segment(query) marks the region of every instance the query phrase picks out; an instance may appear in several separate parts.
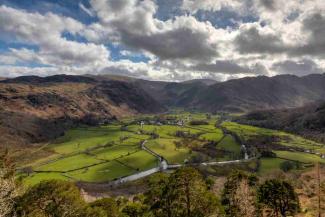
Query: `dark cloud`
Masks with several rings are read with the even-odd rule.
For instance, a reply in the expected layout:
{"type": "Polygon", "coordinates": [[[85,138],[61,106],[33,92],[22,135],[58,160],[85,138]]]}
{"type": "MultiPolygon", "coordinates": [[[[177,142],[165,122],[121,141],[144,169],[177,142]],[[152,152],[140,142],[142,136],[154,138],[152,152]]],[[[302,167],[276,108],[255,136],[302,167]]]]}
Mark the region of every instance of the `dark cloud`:
{"type": "Polygon", "coordinates": [[[303,31],[310,33],[310,35],[307,41],[302,46],[298,46],[294,48],[290,51],[291,54],[296,55],[314,55],[325,56],[325,16],[319,13],[315,13],[310,16],[304,19],[303,22],[303,31]]]}
{"type": "Polygon", "coordinates": [[[323,71],[314,61],[307,59],[302,59],[304,60],[297,61],[293,61],[289,60],[273,64],[272,69],[277,72],[281,74],[293,74],[299,76],[301,76],[309,74],[322,73],[323,71]]]}
{"type": "Polygon", "coordinates": [[[123,43],[131,47],[148,51],[161,58],[162,59],[186,59],[205,60],[209,60],[214,57],[218,55],[217,51],[215,46],[211,45],[207,42],[210,34],[198,31],[197,31],[184,27],[160,33],[157,33],[149,35],[141,35],[131,34],[128,32],[121,32],[122,39],[123,43]]]}
{"type": "Polygon", "coordinates": [[[259,30],[255,27],[254,26],[244,30],[236,37],[235,42],[235,44],[239,51],[239,52],[243,54],[248,53],[267,53],[271,54],[285,52],[286,48],[283,42],[278,36],[271,34],[261,34],[259,30]]]}
{"type": "Polygon", "coordinates": [[[274,0],[260,0],[260,4],[263,6],[267,9],[272,11],[276,9],[275,2],[274,0]]]}
{"type": "Polygon", "coordinates": [[[291,56],[316,56],[325,57],[325,16],[319,13],[314,13],[304,19],[302,23],[302,32],[309,34],[309,36],[306,41],[302,41],[300,44],[294,45],[286,45],[279,36],[272,34],[264,34],[255,26],[245,29],[237,36],[235,40],[235,44],[239,51],[239,52],[243,54],[248,53],[264,53],[268,54],[285,53],[291,56]]]}

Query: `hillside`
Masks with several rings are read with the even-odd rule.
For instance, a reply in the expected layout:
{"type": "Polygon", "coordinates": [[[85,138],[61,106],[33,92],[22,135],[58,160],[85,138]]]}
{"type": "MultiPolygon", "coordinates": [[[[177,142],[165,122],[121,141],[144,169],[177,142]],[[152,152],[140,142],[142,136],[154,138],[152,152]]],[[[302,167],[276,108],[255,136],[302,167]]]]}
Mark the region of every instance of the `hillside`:
{"type": "Polygon", "coordinates": [[[315,103],[307,105],[302,107],[290,109],[259,111],[252,112],[246,115],[239,118],[238,122],[267,128],[283,130],[301,135],[325,143],[325,103],[323,102],[321,103],[315,103]]]}
{"type": "Polygon", "coordinates": [[[271,109],[290,108],[297,107],[320,100],[325,100],[325,74],[314,74],[302,77],[291,75],[281,75],[273,77],[260,76],[258,77],[249,77],[231,80],[224,82],[203,82],[206,80],[194,80],[183,82],[171,82],[149,81],[133,79],[129,79],[128,82],[133,83],[143,88],[149,94],[158,101],[163,104],[170,107],[192,108],[197,110],[213,112],[221,110],[233,112],[246,112],[263,109],[271,109]]]}
{"type": "Polygon", "coordinates": [[[267,77],[263,76],[257,77],[237,79],[211,85],[195,94],[190,102],[184,105],[188,107],[192,107],[207,111],[224,110],[238,112],[243,112],[261,109],[265,109],[286,108],[302,106],[302,105],[319,100],[325,99],[325,74],[317,74],[300,77],[289,75],[281,75],[273,77],[267,77]]]}
{"type": "MultiPolygon", "coordinates": [[[[95,124],[131,114],[160,112],[165,111],[163,107],[175,107],[212,112],[219,111],[242,112],[249,112],[255,110],[264,110],[290,108],[297,107],[320,100],[325,100],[325,74],[315,74],[302,77],[290,75],[281,75],[273,77],[267,77],[263,76],[230,80],[225,82],[214,82],[210,80],[194,80],[182,82],[173,82],[151,81],[127,77],[106,75],[98,76],[80,76],[58,75],[46,77],[30,76],[24,76],[0,81],[0,100],[1,110],[0,115],[2,136],[0,143],[5,144],[9,141],[13,143],[23,143],[44,141],[62,134],[66,128],[76,124],[95,124]]],[[[275,126],[280,129],[286,126],[275,126]]]]}
{"type": "Polygon", "coordinates": [[[112,119],[119,118],[128,115],[143,113],[152,113],[164,111],[164,107],[158,103],[144,91],[140,88],[132,84],[121,81],[99,81],[88,77],[80,76],[55,75],[48,77],[27,76],[6,80],[0,82],[0,130],[1,134],[0,143],[3,146],[25,144],[44,141],[51,139],[63,134],[65,129],[75,125],[83,124],[94,125],[103,122],[107,122],[112,119]]]}

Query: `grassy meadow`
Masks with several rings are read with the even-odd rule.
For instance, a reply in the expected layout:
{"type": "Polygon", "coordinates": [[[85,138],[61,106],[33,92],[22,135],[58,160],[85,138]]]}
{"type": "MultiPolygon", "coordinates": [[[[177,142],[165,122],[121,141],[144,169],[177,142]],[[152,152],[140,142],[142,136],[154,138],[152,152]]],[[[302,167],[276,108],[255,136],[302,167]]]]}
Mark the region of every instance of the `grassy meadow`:
{"type": "MultiPolygon", "coordinates": [[[[220,127],[216,124],[220,118],[216,115],[207,115],[203,113],[178,112],[156,116],[150,115],[125,118],[112,124],[95,127],[80,127],[69,130],[61,137],[47,145],[41,147],[49,151],[53,154],[26,164],[33,172],[21,176],[25,185],[32,185],[46,179],[58,179],[98,183],[107,182],[158,166],[159,164],[157,157],[142,149],[141,144],[146,140],[145,146],[163,158],[170,164],[183,164],[190,162],[223,161],[241,159],[243,155],[240,145],[231,134],[224,133],[224,129],[235,134],[245,141],[258,136],[275,136],[280,138],[279,144],[286,147],[297,147],[321,153],[325,153],[324,145],[284,132],[249,126],[227,121],[222,123],[220,127]],[[203,121],[199,124],[193,124],[193,121],[203,121]],[[145,122],[143,126],[139,125],[141,121],[145,122]],[[179,124],[180,119],[184,124],[179,124]]],[[[288,150],[273,150],[278,158],[261,158],[258,174],[263,174],[275,170],[279,170],[281,163],[286,160],[299,161],[304,163],[325,162],[325,160],[316,155],[288,150]]]]}

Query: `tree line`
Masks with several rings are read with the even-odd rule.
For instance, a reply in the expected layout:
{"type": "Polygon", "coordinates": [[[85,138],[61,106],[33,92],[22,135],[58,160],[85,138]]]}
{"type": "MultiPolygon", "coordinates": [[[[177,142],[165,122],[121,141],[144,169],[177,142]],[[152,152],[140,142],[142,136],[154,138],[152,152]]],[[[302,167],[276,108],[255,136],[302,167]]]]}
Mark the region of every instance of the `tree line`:
{"type": "Polygon", "coordinates": [[[182,167],[171,174],[159,173],[151,177],[148,181],[148,190],[142,194],[137,195],[131,200],[123,197],[99,199],[90,203],[85,202],[78,187],[71,182],[56,180],[44,181],[27,189],[23,190],[19,181],[15,177],[15,166],[6,153],[0,159],[0,217],[7,217],[204,217],[213,216],[217,217],[270,216],[286,216],[293,215],[299,211],[299,200],[291,184],[283,180],[271,179],[261,183],[256,176],[239,171],[235,171],[228,176],[220,198],[213,192],[214,180],[206,177],[193,167],[182,167]]]}

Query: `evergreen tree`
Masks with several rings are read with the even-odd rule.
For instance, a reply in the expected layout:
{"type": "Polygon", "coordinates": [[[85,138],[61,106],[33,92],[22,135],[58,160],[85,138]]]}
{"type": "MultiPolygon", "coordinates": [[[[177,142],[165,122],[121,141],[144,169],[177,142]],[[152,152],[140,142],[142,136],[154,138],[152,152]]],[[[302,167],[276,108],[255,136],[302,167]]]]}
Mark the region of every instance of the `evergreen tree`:
{"type": "Polygon", "coordinates": [[[98,200],[97,200],[91,203],[90,202],[90,207],[93,208],[99,208],[104,211],[107,217],[119,217],[119,208],[115,199],[111,198],[103,198],[98,200]]]}
{"type": "Polygon", "coordinates": [[[218,201],[215,195],[208,191],[207,185],[202,176],[197,170],[189,167],[185,167],[179,169],[168,178],[164,175],[160,175],[161,179],[157,178],[154,182],[151,183],[149,192],[146,193],[147,198],[146,202],[149,204],[151,209],[155,216],[174,217],[201,217],[210,215],[216,213],[218,206],[218,201]]]}
{"type": "Polygon", "coordinates": [[[267,181],[259,187],[258,192],[258,202],[269,208],[273,211],[273,216],[277,217],[280,215],[284,217],[288,215],[293,215],[298,212],[299,208],[299,201],[298,197],[293,188],[288,182],[275,179],[272,179],[267,181]]]}
{"type": "Polygon", "coordinates": [[[24,194],[18,199],[16,208],[18,216],[31,217],[99,217],[106,217],[104,211],[100,209],[93,209],[87,205],[81,196],[78,188],[72,183],[63,181],[55,180],[42,182],[32,187],[24,194]]]}

